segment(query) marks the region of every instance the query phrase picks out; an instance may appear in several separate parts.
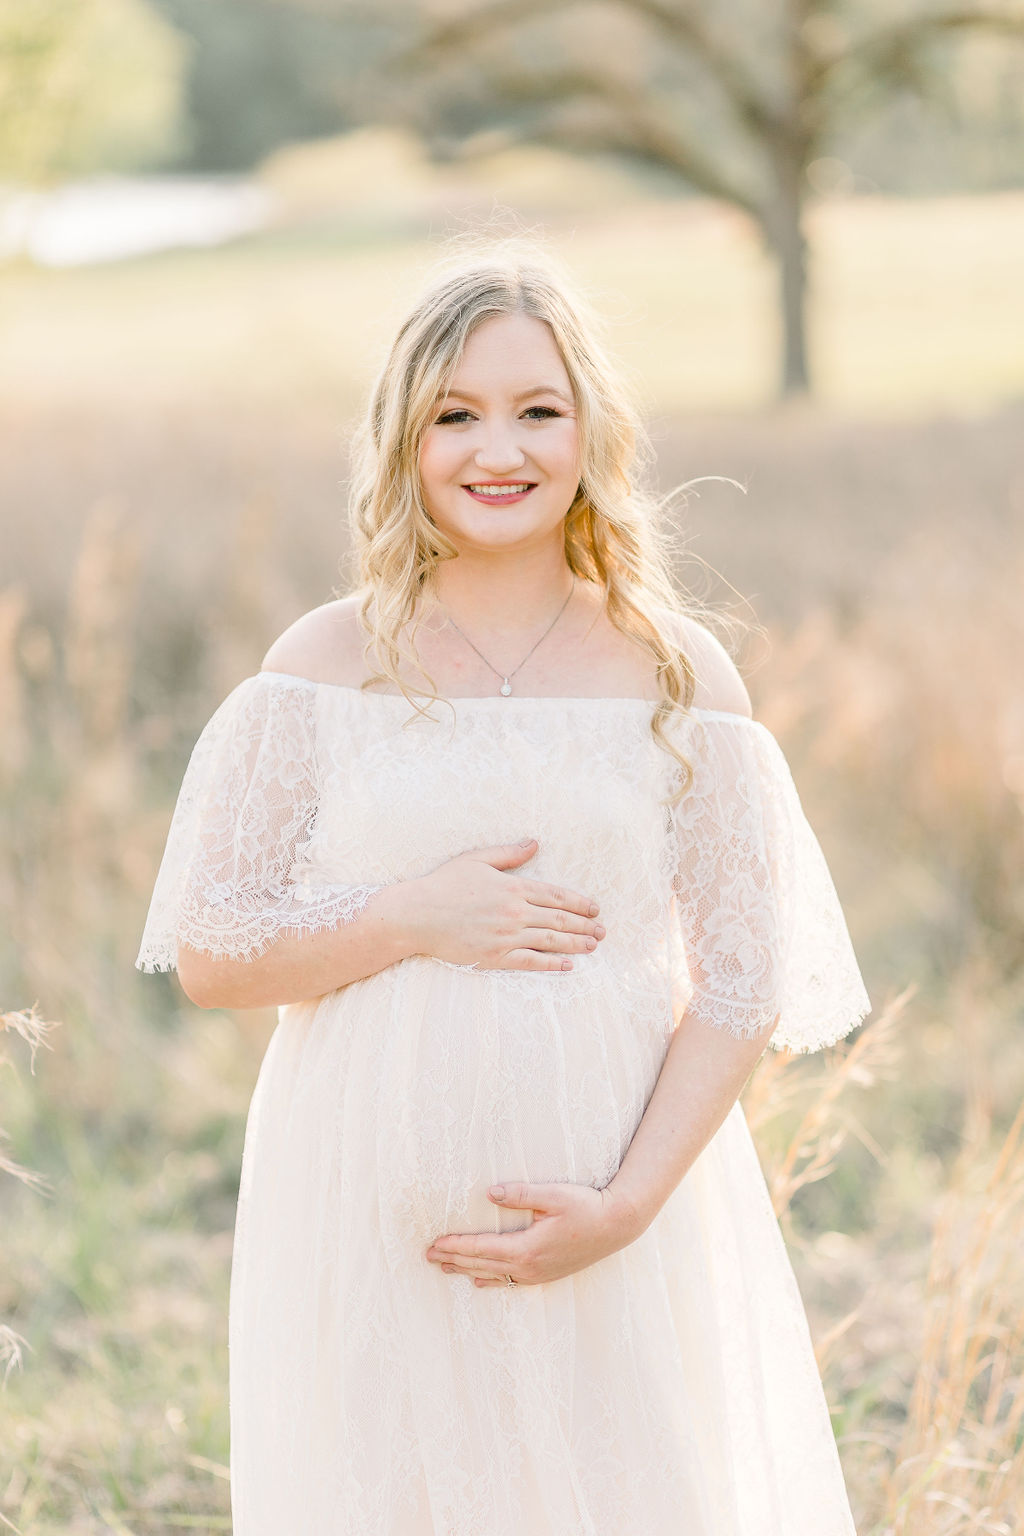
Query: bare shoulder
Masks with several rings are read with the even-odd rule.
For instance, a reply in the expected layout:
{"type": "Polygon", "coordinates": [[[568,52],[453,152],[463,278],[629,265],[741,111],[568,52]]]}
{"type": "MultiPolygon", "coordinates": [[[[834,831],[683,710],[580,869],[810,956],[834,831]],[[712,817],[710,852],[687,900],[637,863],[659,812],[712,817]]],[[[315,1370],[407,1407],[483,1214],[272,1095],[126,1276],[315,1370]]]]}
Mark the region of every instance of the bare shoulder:
{"type": "Polygon", "coordinates": [[[748,717],[752,717],[752,706],[746,686],[735,664],[723,645],[708,628],[692,617],[662,609],[665,632],[677,640],[689,658],[696,674],[696,685],[693,703],[695,707],[734,713],[748,717]]]}
{"type": "Polygon", "coordinates": [[[359,617],[361,598],[359,594],[351,595],[327,602],[301,615],[273,642],[263,658],[262,669],[300,676],[312,681],[358,687],[366,675],[367,670],[363,655],[365,636],[359,617]]]}

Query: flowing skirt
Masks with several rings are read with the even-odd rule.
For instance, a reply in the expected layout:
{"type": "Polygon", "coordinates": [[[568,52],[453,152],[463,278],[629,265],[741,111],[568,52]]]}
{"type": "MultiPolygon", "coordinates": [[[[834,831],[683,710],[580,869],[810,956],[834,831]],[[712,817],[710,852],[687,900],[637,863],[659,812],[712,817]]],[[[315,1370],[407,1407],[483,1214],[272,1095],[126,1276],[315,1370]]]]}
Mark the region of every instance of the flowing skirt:
{"type": "Polygon", "coordinates": [[[652,1091],[670,1039],[663,1021],[630,1007],[629,992],[595,964],[573,992],[552,976],[516,987],[500,973],[471,973],[417,957],[312,1002],[283,1007],[259,1074],[248,1117],[232,1267],[229,1335],[232,1503],[237,1536],[855,1536],[804,1307],[739,1103],[639,1240],[581,1272],[543,1285],[480,1289],[423,1257],[431,1240],[450,1232],[508,1230],[530,1224],[530,1212],[503,1211],[486,1199],[487,1186],[503,1180],[607,1184],[619,1165],[652,1091]]]}

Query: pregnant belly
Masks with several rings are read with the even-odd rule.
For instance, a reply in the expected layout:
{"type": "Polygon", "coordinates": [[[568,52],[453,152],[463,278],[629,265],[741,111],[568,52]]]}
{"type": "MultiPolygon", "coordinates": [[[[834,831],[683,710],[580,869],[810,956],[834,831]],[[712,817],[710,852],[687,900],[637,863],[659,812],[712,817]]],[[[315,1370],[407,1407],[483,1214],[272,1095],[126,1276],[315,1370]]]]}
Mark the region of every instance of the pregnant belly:
{"type": "Polygon", "coordinates": [[[502,1210],[486,1197],[489,1185],[509,1181],[584,1183],[603,1188],[619,1166],[652,1091],[667,1045],[665,1017],[655,1007],[637,1008],[636,991],[617,985],[613,974],[594,975],[594,986],[559,991],[560,977],[515,975],[462,972],[418,957],[297,1010],[283,1010],[281,1031],[293,1030],[292,1050],[305,1056],[309,1129],[326,1114],[320,1133],[336,1159],[339,1197],[373,1224],[390,1260],[402,1264],[442,1233],[513,1230],[530,1224],[529,1212],[502,1210]],[[322,1102],[318,1110],[309,1095],[317,1078],[322,1102]]]}

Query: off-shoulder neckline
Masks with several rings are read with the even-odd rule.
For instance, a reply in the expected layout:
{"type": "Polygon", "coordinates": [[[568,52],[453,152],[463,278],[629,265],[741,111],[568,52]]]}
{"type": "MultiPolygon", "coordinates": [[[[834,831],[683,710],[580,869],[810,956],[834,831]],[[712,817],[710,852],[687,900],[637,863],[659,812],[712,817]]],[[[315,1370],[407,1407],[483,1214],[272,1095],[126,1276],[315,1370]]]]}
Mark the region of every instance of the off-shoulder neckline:
{"type": "MultiPolygon", "coordinates": [[[[640,705],[652,710],[656,701],[635,696],[559,696],[503,695],[496,694],[483,696],[452,696],[451,704],[498,706],[507,711],[511,705],[540,704],[595,704],[640,705]]],[[[408,703],[403,694],[361,689],[348,685],[327,681],[310,679],[299,675],[271,669],[261,669],[253,678],[274,679],[361,698],[408,703]]],[[[733,712],[691,705],[686,714],[702,718],[715,718],[752,725],[763,724],[752,717],[733,712]]]]}

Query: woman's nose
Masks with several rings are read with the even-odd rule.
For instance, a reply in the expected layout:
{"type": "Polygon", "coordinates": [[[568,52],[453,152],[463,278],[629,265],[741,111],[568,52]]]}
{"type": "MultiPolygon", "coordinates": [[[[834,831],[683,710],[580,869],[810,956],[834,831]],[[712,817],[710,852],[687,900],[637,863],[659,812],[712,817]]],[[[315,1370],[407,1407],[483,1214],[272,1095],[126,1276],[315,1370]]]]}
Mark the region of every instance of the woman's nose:
{"type": "Polygon", "coordinates": [[[507,427],[495,426],[484,430],[481,442],[477,447],[474,457],[477,465],[482,471],[497,474],[507,474],[522,466],[527,458],[516,441],[514,433],[507,427]]]}

